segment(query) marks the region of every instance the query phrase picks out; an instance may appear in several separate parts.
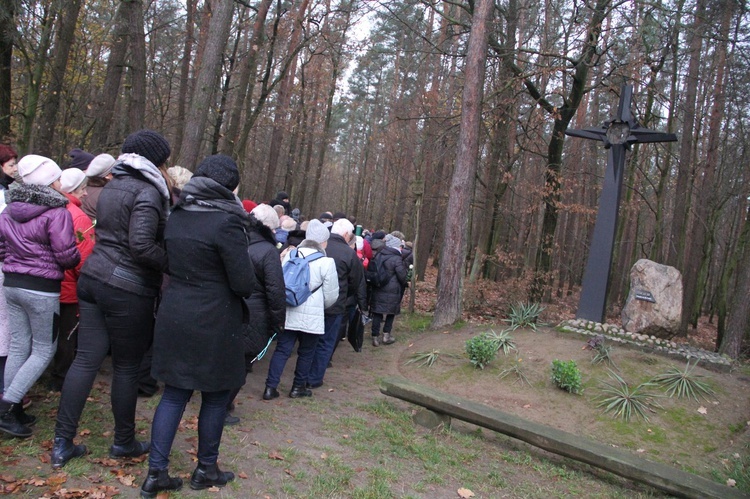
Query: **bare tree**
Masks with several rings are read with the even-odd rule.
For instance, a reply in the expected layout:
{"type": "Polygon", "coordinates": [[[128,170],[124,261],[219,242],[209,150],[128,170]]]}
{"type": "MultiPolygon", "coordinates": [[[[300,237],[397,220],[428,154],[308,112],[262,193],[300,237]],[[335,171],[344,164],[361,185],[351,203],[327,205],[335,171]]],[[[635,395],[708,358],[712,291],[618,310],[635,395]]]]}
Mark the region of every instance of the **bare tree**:
{"type": "Polygon", "coordinates": [[[208,31],[207,43],[203,53],[202,61],[197,76],[191,104],[185,124],[184,138],[179,153],[175,159],[177,163],[191,170],[197,166],[197,160],[202,148],[210,107],[212,102],[221,65],[222,56],[229,37],[234,6],[234,2],[217,1],[214,5],[208,31]]]}
{"type": "Polygon", "coordinates": [[[492,16],[494,4],[493,0],[477,0],[474,5],[471,33],[469,39],[465,71],[465,79],[462,103],[462,115],[458,151],[451,185],[444,231],[444,245],[440,262],[440,272],[437,299],[432,325],[438,327],[453,323],[461,318],[462,310],[461,302],[464,274],[464,263],[467,249],[468,227],[467,223],[473,185],[477,167],[482,104],[488,41],[488,29],[492,16]]]}

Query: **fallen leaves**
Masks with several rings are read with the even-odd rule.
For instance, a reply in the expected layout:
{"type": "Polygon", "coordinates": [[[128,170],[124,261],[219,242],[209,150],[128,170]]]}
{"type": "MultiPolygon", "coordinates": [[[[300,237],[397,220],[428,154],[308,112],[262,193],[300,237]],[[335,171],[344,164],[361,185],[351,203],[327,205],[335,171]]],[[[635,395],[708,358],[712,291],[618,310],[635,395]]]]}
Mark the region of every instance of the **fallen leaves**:
{"type": "Polygon", "coordinates": [[[726,485],[729,487],[735,487],[736,485],[736,481],[733,479],[729,478],[728,480],[727,478],[726,485]]]}
{"type": "Polygon", "coordinates": [[[707,408],[703,406],[702,406],[697,409],[698,414],[699,413],[705,415],[707,414],[707,408]]]}
{"type": "Polygon", "coordinates": [[[247,474],[243,472],[240,472],[236,475],[240,478],[243,479],[248,479],[248,475],[247,474]]]}
{"type": "Polygon", "coordinates": [[[277,451],[270,451],[268,455],[269,459],[283,461],[285,460],[283,456],[277,451]]]}
{"type": "Polygon", "coordinates": [[[467,499],[475,496],[475,495],[470,489],[464,488],[459,488],[457,491],[459,497],[465,499],[467,499]]]}

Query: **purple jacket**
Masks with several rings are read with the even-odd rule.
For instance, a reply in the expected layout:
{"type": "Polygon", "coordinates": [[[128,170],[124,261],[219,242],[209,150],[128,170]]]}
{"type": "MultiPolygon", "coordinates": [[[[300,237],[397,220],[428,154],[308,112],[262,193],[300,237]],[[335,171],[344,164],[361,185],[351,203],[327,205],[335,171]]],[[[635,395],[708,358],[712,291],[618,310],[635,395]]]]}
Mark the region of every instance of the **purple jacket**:
{"type": "Polygon", "coordinates": [[[63,278],[65,269],[74,267],[80,262],[80,254],[76,246],[72,217],[65,207],[69,200],[49,187],[21,184],[7,192],[8,206],[0,215],[0,258],[3,262],[3,271],[6,276],[5,286],[20,287],[30,289],[48,290],[59,289],[59,283],[63,278]]]}

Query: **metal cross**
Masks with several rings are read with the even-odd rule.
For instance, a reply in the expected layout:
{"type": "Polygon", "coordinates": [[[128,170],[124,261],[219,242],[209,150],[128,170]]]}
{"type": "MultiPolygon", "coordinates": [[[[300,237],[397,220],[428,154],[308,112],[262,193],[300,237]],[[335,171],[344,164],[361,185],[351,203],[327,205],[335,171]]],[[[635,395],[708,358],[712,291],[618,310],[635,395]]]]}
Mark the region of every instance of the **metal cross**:
{"type": "Polygon", "coordinates": [[[576,317],[600,323],[604,321],[612,258],[616,232],[626,151],[635,143],[675,142],[677,138],[675,134],[659,132],[641,127],[634,118],[631,112],[633,87],[626,84],[622,86],[617,114],[613,119],[600,127],[566,130],[565,135],[602,141],[609,151],[603,186],[600,197],[599,207],[582,285],[582,289],[576,317]]]}

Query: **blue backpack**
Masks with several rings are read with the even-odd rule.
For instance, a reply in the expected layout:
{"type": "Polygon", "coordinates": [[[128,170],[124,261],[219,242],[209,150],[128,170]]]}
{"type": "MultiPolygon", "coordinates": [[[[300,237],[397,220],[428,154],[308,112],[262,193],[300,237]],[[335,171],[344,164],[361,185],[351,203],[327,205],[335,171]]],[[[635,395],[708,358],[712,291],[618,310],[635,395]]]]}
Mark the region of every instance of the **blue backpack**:
{"type": "Polygon", "coordinates": [[[322,286],[322,284],[313,290],[310,289],[310,278],[309,263],[323,257],[322,253],[316,252],[306,257],[299,253],[296,248],[290,252],[290,257],[285,263],[283,267],[283,275],[285,284],[286,298],[286,303],[292,307],[296,307],[302,304],[315,292],[322,286]]]}

